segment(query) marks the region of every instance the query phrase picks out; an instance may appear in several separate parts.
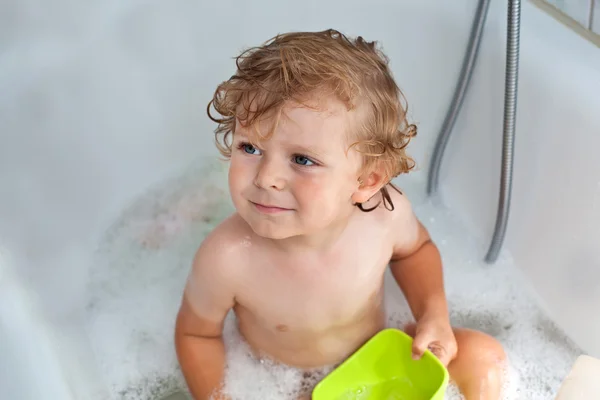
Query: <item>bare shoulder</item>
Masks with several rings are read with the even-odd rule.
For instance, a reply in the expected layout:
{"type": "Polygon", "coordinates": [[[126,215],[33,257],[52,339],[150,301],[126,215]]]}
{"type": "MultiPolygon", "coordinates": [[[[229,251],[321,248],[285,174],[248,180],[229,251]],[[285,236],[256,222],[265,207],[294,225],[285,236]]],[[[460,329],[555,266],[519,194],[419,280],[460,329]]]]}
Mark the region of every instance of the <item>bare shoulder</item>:
{"type": "Polygon", "coordinates": [[[414,221],[415,217],[413,210],[412,205],[408,199],[396,185],[390,183],[387,187],[387,191],[389,195],[393,208],[391,211],[385,210],[391,212],[391,217],[388,216],[388,220],[395,226],[404,223],[411,223],[414,221]]]}
{"type": "Polygon", "coordinates": [[[185,290],[186,296],[189,300],[194,300],[198,303],[205,302],[213,302],[217,299],[226,302],[232,302],[243,279],[246,262],[241,262],[244,258],[244,252],[246,247],[244,243],[250,229],[238,215],[234,214],[217,226],[202,242],[194,257],[190,274],[188,278],[185,290]]]}
{"type": "Polygon", "coordinates": [[[394,248],[394,255],[399,258],[412,253],[430,239],[427,231],[415,214],[411,203],[398,187],[390,183],[387,188],[389,196],[393,209],[389,210],[380,206],[380,213],[386,213],[385,225],[394,248]]]}
{"type": "Polygon", "coordinates": [[[193,270],[202,269],[220,270],[224,272],[234,272],[230,270],[236,268],[240,265],[236,261],[244,255],[244,250],[247,246],[244,245],[247,241],[251,232],[249,227],[237,213],[236,213],[226,219],[220,224],[209,234],[208,234],[199,247],[195,255],[193,265],[193,270]]]}
{"type": "Polygon", "coordinates": [[[181,304],[178,314],[176,331],[181,335],[209,336],[213,337],[221,334],[224,320],[230,309],[234,306],[236,296],[242,276],[241,268],[244,264],[237,262],[239,258],[235,245],[240,242],[239,237],[243,231],[237,218],[233,215],[221,223],[206,237],[197,250],[192,263],[191,270],[187,279],[181,304]]]}
{"type": "Polygon", "coordinates": [[[385,188],[386,194],[380,193],[377,200],[378,206],[374,213],[378,222],[383,225],[384,229],[389,230],[396,230],[400,228],[401,232],[409,228],[414,224],[415,218],[411,203],[398,187],[390,183],[385,188]]]}

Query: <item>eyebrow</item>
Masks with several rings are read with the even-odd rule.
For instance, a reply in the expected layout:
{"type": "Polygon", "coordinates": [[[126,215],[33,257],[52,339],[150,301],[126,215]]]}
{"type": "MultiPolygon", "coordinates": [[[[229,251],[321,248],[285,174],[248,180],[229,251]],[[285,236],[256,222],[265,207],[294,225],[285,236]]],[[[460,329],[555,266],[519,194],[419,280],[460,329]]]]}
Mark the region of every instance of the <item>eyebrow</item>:
{"type": "Polygon", "coordinates": [[[299,145],[292,145],[291,148],[294,149],[294,153],[298,153],[310,155],[314,155],[317,158],[321,158],[323,154],[324,153],[320,152],[317,148],[311,146],[307,147],[306,147],[299,145]]]}
{"type": "Polygon", "coordinates": [[[236,131],[233,135],[233,139],[234,141],[236,137],[239,140],[241,140],[250,142],[254,144],[258,144],[260,140],[256,140],[258,137],[258,135],[253,135],[246,132],[244,132],[236,131]]]}

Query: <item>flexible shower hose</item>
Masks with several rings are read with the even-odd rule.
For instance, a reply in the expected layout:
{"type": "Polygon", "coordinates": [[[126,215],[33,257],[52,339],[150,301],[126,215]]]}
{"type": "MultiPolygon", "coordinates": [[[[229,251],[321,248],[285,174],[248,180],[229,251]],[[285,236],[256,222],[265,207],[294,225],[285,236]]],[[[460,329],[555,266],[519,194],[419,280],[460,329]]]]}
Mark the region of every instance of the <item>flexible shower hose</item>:
{"type": "MultiPolygon", "coordinates": [[[[503,135],[502,163],[498,208],[493,236],[485,260],[490,264],[497,260],[505,236],[509,213],[512,184],[514,145],[516,114],[520,39],[520,22],[521,0],[508,0],[505,88],[503,135]]],[[[429,170],[427,191],[429,195],[436,193],[439,185],[439,173],[443,154],[447,144],[457,116],[460,110],[472,73],[477,56],[490,0],[480,0],[476,12],[467,49],[458,83],[449,109],[437,139],[429,170]]]]}
{"type": "Polygon", "coordinates": [[[507,37],[505,83],[503,137],[502,160],[502,167],[498,208],[495,227],[491,242],[485,261],[491,264],[497,260],[505,235],[508,220],[512,187],[513,163],[517,100],[518,76],[520,41],[520,24],[521,0],[510,0],[508,7],[507,37]]]}
{"type": "Polygon", "coordinates": [[[491,0],[479,0],[471,30],[466,52],[461,69],[459,78],[455,90],[454,95],[437,138],[429,168],[427,194],[432,195],[436,193],[439,185],[439,174],[443,155],[449,140],[454,125],[462,105],[472,74],[477,57],[489,6],[491,0]]]}

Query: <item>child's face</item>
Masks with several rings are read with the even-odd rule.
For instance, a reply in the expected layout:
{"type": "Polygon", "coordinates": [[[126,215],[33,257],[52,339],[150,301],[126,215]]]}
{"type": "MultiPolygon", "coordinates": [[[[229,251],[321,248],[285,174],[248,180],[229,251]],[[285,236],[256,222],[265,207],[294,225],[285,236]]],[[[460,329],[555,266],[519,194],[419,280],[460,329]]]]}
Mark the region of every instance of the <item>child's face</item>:
{"type": "MultiPolygon", "coordinates": [[[[294,236],[318,233],[347,216],[353,208],[353,197],[359,188],[358,177],[361,166],[361,155],[354,150],[349,150],[348,129],[354,119],[340,101],[330,100],[317,111],[297,106],[289,106],[284,109],[278,125],[271,137],[255,146],[251,144],[249,138],[255,137],[255,127],[242,127],[238,121],[233,139],[229,173],[229,184],[232,200],[238,212],[258,235],[273,239],[282,239],[294,236]]],[[[273,121],[258,124],[259,132],[268,132],[273,121]]]]}

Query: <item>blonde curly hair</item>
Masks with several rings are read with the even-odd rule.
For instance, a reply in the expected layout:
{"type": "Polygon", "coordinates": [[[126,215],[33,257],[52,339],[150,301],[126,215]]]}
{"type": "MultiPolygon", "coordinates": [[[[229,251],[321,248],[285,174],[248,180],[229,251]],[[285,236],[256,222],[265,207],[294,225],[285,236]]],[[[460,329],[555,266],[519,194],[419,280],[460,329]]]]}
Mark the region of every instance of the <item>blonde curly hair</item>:
{"type": "Polygon", "coordinates": [[[335,95],[350,110],[362,108],[362,122],[351,133],[355,141],[350,145],[363,154],[363,169],[367,170],[375,165],[383,170],[388,180],[414,168],[415,162],[404,151],[417,130],[415,125],[408,122],[406,102],[390,71],[388,58],[376,46],[376,42],[367,42],[360,36],[353,40],[338,31],[331,29],[318,32],[294,32],[277,35],[260,46],[247,49],[236,58],[237,73],[218,86],[207,108],[208,116],[218,125],[215,131],[216,144],[221,154],[227,158],[231,156],[231,136],[235,131],[236,119],[245,126],[251,126],[262,118],[274,115],[280,116],[282,108],[290,101],[306,105],[305,100],[324,92],[335,95]],[[211,115],[211,106],[215,109],[219,116],[211,115]]]}

